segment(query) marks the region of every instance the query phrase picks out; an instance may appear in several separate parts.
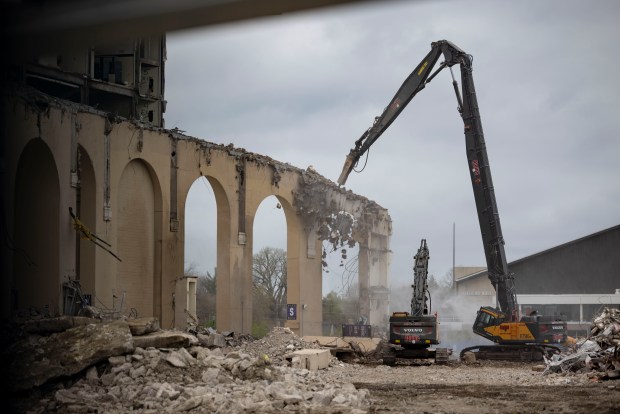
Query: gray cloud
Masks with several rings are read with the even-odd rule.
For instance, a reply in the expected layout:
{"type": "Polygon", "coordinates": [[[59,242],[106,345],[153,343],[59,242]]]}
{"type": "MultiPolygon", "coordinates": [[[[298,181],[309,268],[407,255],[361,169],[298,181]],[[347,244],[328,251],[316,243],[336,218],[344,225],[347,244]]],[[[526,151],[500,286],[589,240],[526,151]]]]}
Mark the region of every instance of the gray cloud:
{"type": "MultiPolygon", "coordinates": [[[[433,40],[449,39],[474,56],[474,75],[509,260],[514,260],[618,224],[620,220],[620,104],[618,99],[620,56],[615,52],[620,36],[616,17],[620,15],[620,3],[613,1],[545,1],[498,2],[480,1],[389,2],[292,15],[169,35],[166,73],[167,127],[179,127],[191,135],[224,144],[233,144],[303,168],[313,165],[323,176],[336,180],[349,149],[381,111],[413,68],[427,53],[433,40]]],[[[431,253],[430,272],[442,277],[452,266],[452,222],[456,222],[456,265],[484,265],[485,261],[465,157],[463,133],[448,71],[444,71],[417,97],[371,149],[366,171],[351,176],[346,186],[388,208],[394,222],[392,280],[409,282],[413,260],[420,238],[428,238],[431,253]]],[[[206,242],[199,243],[201,227],[188,231],[188,259],[202,259],[206,242]]],[[[187,211],[201,208],[191,201],[187,211]]]]}

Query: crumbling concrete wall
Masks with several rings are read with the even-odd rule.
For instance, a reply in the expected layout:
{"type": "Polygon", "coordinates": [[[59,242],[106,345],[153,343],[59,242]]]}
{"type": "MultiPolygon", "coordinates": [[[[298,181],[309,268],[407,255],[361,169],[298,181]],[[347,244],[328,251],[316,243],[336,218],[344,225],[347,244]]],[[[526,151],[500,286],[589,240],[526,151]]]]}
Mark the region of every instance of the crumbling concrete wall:
{"type": "MultiPolygon", "coordinates": [[[[87,107],[61,101],[28,90],[4,97],[2,135],[8,137],[4,156],[7,160],[2,185],[8,195],[3,201],[8,235],[17,236],[18,245],[3,247],[2,316],[7,317],[27,311],[64,313],[63,282],[79,279],[84,294],[91,295],[93,304],[108,312],[158,317],[163,328],[182,327],[187,323],[188,296],[174,294],[184,275],[184,214],[187,195],[193,182],[202,176],[207,178],[214,192],[217,206],[217,325],[220,330],[250,332],[252,324],[252,227],[258,206],[267,196],[276,196],[283,208],[287,222],[288,301],[304,312],[288,323],[297,333],[320,334],[322,318],[322,290],[321,245],[323,238],[346,246],[357,242],[376,253],[387,254],[391,222],[386,210],[371,201],[340,188],[314,171],[305,170],[235,147],[214,144],[179,133],[121,119],[87,107]],[[77,231],[69,207],[81,221],[77,231]],[[84,240],[79,237],[95,235],[101,239],[84,240]]],[[[368,287],[388,281],[386,264],[370,266],[361,276],[368,287]]],[[[370,303],[369,295],[364,292],[364,301],[370,303]]]]}
{"type": "Polygon", "coordinates": [[[334,186],[332,182],[308,171],[301,175],[301,183],[295,195],[295,205],[301,214],[304,225],[310,234],[316,233],[320,239],[328,241],[334,250],[341,250],[346,255],[347,248],[359,245],[359,272],[358,276],[360,316],[364,316],[369,324],[383,328],[386,324],[389,313],[389,293],[388,289],[391,254],[389,243],[392,230],[390,217],[387,211],[374,202],[344,189],[334,186]]]}

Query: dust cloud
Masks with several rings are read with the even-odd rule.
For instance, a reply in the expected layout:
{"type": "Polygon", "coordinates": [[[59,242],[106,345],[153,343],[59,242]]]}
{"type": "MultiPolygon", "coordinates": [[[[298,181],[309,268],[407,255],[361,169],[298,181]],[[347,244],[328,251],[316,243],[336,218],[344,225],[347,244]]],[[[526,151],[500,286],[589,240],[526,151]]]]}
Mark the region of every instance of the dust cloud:
{"type": "MultiPolygon", "coordinates": [[[[476,345],[488,345],[494,343],[473,333],[472,327],[480,304],[471,300],[471,297],[456,295],[451,287],[439,284],[433,291],[429,286],[431,301],[429,305],[431,315],[437,313],[440,323],[439,332],[440,346],[449,348],[453,350],[453,356],[457,356],[463,348],[476,345]]],[[[411,312],[411,300],[413,293],[413,288],[409,285],[391,286],[390,295],[390,313],[397,311],[404,311],[411,312]]]]}

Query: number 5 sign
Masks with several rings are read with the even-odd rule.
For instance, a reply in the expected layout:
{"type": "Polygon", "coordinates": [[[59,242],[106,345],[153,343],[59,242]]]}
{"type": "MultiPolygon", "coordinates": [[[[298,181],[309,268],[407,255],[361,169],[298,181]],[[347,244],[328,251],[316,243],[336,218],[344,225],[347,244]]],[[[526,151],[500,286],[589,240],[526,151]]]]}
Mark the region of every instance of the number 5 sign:
{"type": "Polygon", "coordinates": [[[297,318],[297,304],[287,304],[287,320],[296,320],[297,318]]]}

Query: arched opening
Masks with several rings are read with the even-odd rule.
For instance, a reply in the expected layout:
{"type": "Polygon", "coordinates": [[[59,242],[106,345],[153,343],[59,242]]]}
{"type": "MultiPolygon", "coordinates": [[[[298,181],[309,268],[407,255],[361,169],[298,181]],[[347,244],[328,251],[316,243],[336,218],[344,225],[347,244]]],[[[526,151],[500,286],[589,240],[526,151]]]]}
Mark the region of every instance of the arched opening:
{"type": "Polygon", "coordinates": [[[18,165],[15,182],[14,227],[14,274],[12,290],[12,311],[32,310],[46,314],[56,314],[62,312],[59,308],[60,292],[59,257],[59,181],[57,168],[51,151],[43,141],[37,138],[30,141],[23,150],[18,165]]]}
{"type": "Polygon", "coordinates": [[[215,195],[212,185],[206,177],[202,176],[193,182],[188,193],[185,204],[185,219],[184,272],[185,276],[197,277],[196,302],[196,316],[202,326],[216,327],[216,283],[218,274],[217,263],[217,207],[215,195]]]}
{"type": "Polygon", "coordinates": [[[151,316],[158,315],[159,311],[155,307],[154,297],[157,291],[155,284],[155,259],[156,227],[155,206],[156,196],[151,175],[145,163],[140,160],[132,160],[124,169],[118,186],[118,239],[117,243],[119,255],[122,259],[118,266],[118,273],[114,293],[114,309],[124,314],[131,314],[139,316],[151,316]]]}
{"type": "Polygon", "coordinates": [[[252,276],[254,285],[253,296],[253,321],[252,332],[255,337],[262,337],[275,326],[284,326],[286,319],[287,289],[287,223],[283,207],[279,199],[273,195],[265,198],[260,204],[254,217],[252,234],[253,252],[252,276]]]}
{"type": "MultiPolygon", "coordinates": [[[[96,189],[95,174],[91,159],[85,150],[82,146],[78,146],[77,159],[77,163],[78,186],[76,192],[76,214],[80,220],[91,232],[96,228],[96,189]]],[[[95,253],[96,245],[89,240],[81,239],[79,233],[76,233],[76,277],[80,284],[82,293],[91,299],[91,304],[96,305],[93,302],[96,296],[95,285],[95,253]]]]}
{"type": "Polygon", "coordinates": [[[323,321],[322,330],[324,335],[335,336],[342,336],[342,324],[367,323],[368,315],[363,315],[360,306],[359,296],[360,292],[360,248],[357,242],[353,245],[347,242],[348,238],[352,238],[355,221],[352,215],[343,211],[332,215],[328,225],[328,232],[322,235],[322,240],[323,321]]]}

